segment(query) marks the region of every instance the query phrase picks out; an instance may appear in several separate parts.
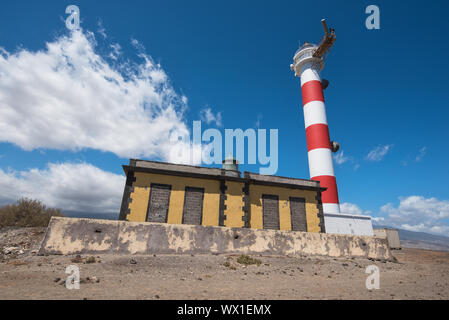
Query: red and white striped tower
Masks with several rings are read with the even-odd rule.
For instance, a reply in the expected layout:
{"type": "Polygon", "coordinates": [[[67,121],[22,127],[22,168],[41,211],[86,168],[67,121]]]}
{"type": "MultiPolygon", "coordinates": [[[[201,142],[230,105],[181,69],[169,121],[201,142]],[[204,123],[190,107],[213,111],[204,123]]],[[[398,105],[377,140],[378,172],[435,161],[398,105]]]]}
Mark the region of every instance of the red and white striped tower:
{"type": "Polygon", "coordinates": [[[333,166],[332,153],[333,144],[330,139],[325,107],[322,83],[320,73],[324,66],[324,59],[316,54],[318,47],[309,43],[305,43],[297,52],[294,57],[294,63],[290,66],[295,72],[295,76],[300,76],[301,80],[301,85],[308,154],[309,168],[310,176],[312,180],[320,181],[321,186],[328,189],[322,193],[323,213],[340,213],[337,185],[333,166]]]}

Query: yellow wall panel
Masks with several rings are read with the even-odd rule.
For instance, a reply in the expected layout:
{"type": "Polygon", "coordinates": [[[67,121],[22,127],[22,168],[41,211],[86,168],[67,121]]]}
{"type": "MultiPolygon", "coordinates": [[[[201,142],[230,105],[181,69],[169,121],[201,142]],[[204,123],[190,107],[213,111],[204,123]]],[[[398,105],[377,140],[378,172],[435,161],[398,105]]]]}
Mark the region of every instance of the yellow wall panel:
{"type": "Polygon", "coordinates": [[[204,189],[203,216],[202,225],[211,226],[218,226],[219,222],[219,181],[203,179],[164,175],[158,174],[136,172],[135,175],[136,180],[133,184],[134,191],[131,194],[132,201],[129,205],[130,212],[126,218],[130,221],[140,222],[145,221],[147,212],[150,192],[150,187],[151,183],[171,185],[171,190],[167,223],[176,224],[181,224],[184,203],[185,187],[195,187],[204,189]]]}
{"type": "Polygon", "coordinates": [[[133,193],[131,193],[130,198],[133,200],[129,204],[129,213],[127,217],[128,221],[142,222],[146,221],[146,217],[149,198],[150,190],[149,185],[147,188],[141,187],[135,188],[133,193]]]}
{"type": "Polygon", "coordinates": [[[321,230],[320,225],[319,227],[320,220],[318,216],[319,211],[317,207],[316,192],[307,190],[292,189],[284,187],[280,187],[257,185],[250,185],[250,191],[249,191],[251,211],[251,228],[263,229],[262,195],[266,194],[269,195],[277,195],[279,198],[279,208],[280,230],[291,230],[291,218],[289,197],[305,198],[306,202],[306,209],[307,231],[310,232],[320,232],[321,230]]]}
{"type": "MultiPolygon", "coordinates": [[[[181,224],[183,211],[185,192],[186,187],[204,188],[203,216],[202,225],[209,226],[219,226],[220,180],[215,180],[194,178],[147,173],[135,172],[135,180],[130,198],[128,220],[131,221],[142,222],[146,220],[150,191],[150,185],[154,183],[171,185],[171,190],[167,223],[174,224],[181,224]]],[[[316,198],[317,192],[311,190],[289,189],[291,188],[250,184],[249,190],[250,212],[250,228],[263,229],[262,194],[275,195],[279,196],[279,218],[281,230],[291,230],[291,215],[289,197],[305,198],[307,227],[308,232],[321,232],[316,198]]],[[[244,215],[244,182],[232,181],[226,181],[226,199],[224,204],[226,205],[224,225],[228,227],[244,227],[245,223],[242,219],[244,215]]]]}
{"type": "Polygon", "coordinates": [[[224,223],[225,227],[235,227],[240,228],[244,227],[244,222],[242,219],[244,215],[243,207],[244,207],[243,193],[243,189],[245,184],[241,182],[230,181],[226,181],[226,201],[225,199],[226,210],[223,211],[226,216],[224,223]]]}

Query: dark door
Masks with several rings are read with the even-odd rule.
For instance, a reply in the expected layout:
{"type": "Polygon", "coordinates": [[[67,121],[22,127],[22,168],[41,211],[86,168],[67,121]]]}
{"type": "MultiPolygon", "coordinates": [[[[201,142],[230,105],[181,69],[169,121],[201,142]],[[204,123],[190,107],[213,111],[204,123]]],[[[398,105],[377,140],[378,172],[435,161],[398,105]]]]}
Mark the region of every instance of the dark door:
{"type": "Polygon", "coordinates": [[[185,195],[183,211],[183,224],[197,225],[201,225],[202,223],[203,200],[204,196],[204,189],[200,188],[186,187],[185,191],[185,195]]]}
{"type": "Polygon", "coordinates": [[[292,231],[301,231],[306,232],[307,230],[306,212],[305,203],[305,199],[303,198],[297,198],[291,197],[290,200],[291,221],[292,225],[292,231]]]}
{"type": "Polygon", "coordinates": [[[150,189],[150,196],[147,215],[147,221],[150,222],[166,223],[168,214],[170,194],[171,192],[171,186],[169,185],[155,184],[151,184],[150,189]]]}
{"type": "Polygon", "coordinates": [[[263,229],[269,229],[278,230],[280,229],[279,214],[279,200],[278,196],[274,195],[262,195],[263,209],[263,229]]]}

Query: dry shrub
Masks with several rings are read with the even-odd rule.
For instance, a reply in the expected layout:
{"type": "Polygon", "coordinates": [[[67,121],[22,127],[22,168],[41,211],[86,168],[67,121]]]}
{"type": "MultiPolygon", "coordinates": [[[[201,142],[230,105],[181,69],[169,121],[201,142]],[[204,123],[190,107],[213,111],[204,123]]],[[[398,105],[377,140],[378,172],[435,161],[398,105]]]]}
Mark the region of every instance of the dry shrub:
{"type": "Polygon", "coordinates": [[[237,262],[244,265],[251,265],[256,264],[258,267],[262,262],[262,261],[258,259],[249,257],[248,255],[242,255],[237,258],[237,262]]]}
{"type": "Polygon", "coordinates": [[[90,264],[91,263],[95,263],[96,261],[95,257],[91,256],[86,259],[86,263],[90,264]]]}
{"type": "Polygon", "coordinates": [[[6,205],[0,208],[0,227],[12,226],[15,227],[46,227],[48,224],[52,216],[63,216],[63,215],[60,209],[47,208],[41,201],[26,198],[22,198],[18,200],[16,204],[6,205]]]}

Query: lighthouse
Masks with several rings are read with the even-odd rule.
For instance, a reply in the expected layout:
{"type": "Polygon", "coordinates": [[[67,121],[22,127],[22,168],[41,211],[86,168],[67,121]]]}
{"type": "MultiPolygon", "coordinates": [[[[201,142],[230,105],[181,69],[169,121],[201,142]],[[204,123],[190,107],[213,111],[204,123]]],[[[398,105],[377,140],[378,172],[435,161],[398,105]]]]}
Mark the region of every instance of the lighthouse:
{"type": "Polygon", "coordinates": [[[337,142],[331,141],[328,126],[323,91],[329,86],[329,81],[322,79],[320,74],[324,67],[325,57],[334,43],[336,38],[334,29],[327,29],[326,20],[321,20],[324,31],[324,37],[318,45],[306,42],[296,52],[293,58],[293,63],[290,67],[301,80],[302,100],[307,143],[307,153],[309,160],[310,179],[320,182],[320,185],[326,189],[321,196],[323,207],[324,221],[326,233],[351,234],[373,236],[373,226],[370,216],[340,212],[340,202],[338,198],[337,179],[335,178],[334,165],[332,161],[332,153],[337,152],[340,146],[337,142]]]}
{"type": "Polygon", "coordinates": [[[307,145],[310,179],[320,182],[321,187],[327,188],[321,195],[326,233],[349,234],[373,236],[373,231],[371,216],[351,214],[340,212],[339,198],[332,156],[332,152],[337,152],[340,146],[337,142],[331,141],[330,137],[323,90],[327,88],[329,82],[321,78],[320,74],[324,67],[325,57],[336,40],[335,30],[327,28],[326,22],[323,18],[322,23],[324,31],[324,36],[321,42],[317,45],[305,42],[294,55],[293,62],[290,66],[296,76],[300,77],[301,83],[302,99],[307,145]]]}
{"type": "Polygon", "coordinates": [[[320,73],[324,66],[324,56],[333,44],[335,40],[335,34],[333,30],[328,31],[325,20],[322,21],[325,32],[325,36],[320,45],[316,45],[306,42],[299,49],[294,56],[294,63],[290,66],[297,76],[301,78],[301,86],[304,118],[307,144],[309,168],[310,176],[311,180],[320,181],[320,185],[327,189],[322,195],[323,211],[326,213],[340,213],[338,193],[332,157],[332,152],[338,151],[339,144],[330,140],[323,89],[327,87],[328,82],[321,79],[320,73]]]}

